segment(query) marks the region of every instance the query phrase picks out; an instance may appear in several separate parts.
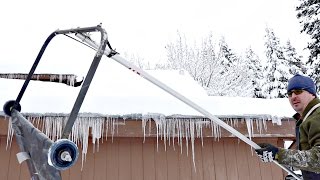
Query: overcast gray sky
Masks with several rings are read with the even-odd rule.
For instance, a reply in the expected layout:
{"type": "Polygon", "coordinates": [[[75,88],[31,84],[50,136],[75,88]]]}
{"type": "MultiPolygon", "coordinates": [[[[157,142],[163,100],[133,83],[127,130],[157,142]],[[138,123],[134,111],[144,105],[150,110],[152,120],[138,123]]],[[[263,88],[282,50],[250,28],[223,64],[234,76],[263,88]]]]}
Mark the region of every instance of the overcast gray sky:
{"type": "MultiPolygon", "coordinates": [[[[128,51],[139,55],[148,61],[155,62],[166,57],[164,46],[169,42],[174,40],[178,31],[183,33],[191,40],[207,36],[211,32],[218,39],[221,35],[225,36],[227,43],[239,53],[250,45],[257,53],[262,53],[263,45],[263,39],[266,25],[274,29],[276,34],[284,43],[287,39],[291,40],[294,46],[301,50],[306,44],[305,36],[300,35],[300,26],[296,17],[295,6],[296,0],[214,0],[198,0],[194,1],[184,0],[163,0],[159,1],[145,0],[115,0],[111,1],[99,0],[84,1],[78,0],[70,0],[66,1],[58,0],[53,1],[33,0],[11,0],[2,2],[0,8],[1,23],[0,34],[0,61],[4,70],[4,64],[22,64],[27,63],[27,69],[29,69],[44,41],[50,33],[57,29],[94,26],[101,22],[108,34],[111,45],[121,53],[128,51]]],[[[68,44],[62,40],[57,40],[49,47],[58,50],[51,53],[64,59],[58,49],[63,47],[73,49],[78,46],[72,43],[68,44]]]]}

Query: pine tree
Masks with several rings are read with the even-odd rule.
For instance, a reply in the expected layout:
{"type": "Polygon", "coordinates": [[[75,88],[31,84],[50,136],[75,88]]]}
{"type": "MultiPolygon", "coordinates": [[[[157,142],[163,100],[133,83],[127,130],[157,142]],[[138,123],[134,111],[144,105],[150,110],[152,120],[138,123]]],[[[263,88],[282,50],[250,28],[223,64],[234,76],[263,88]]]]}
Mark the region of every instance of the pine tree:
{"type": "Polygon", "coordinates": [[[255,53],[254,52],[250,46],[246,51],[245,54],[245,58],[247,62],[248,73],[250,77],[250,80],[252,84],[252,95],[250,96],[257,98],[263,98],[261,86],[261,81],[263,78],[262,67],[261,62],[257,54],[255,53]]]}
{"type": "Polygon", "coordinates": [[[298,12],[297,17],[300,21],[298,21],[302,24],[302,28],[301,32],[305,32],[307,34],[311,36],[312,42],[308,43],[308,47],[307,47],[310,51],[310,55],[307,63],[311,63],[311,64],[317,60],[320,53],[320,28],[319,30],[320,25],[320,21],[318,17],[320,5],[320,1],[310,0],[300,0],[301,4],[300,5],[296,7],[296,11],[298,12]]]}
{"type": "Polygon", "coordinates": [[[299,21],[303,28],[302,28],[301,32],[303,32],[310,36],[311,40],[308,44],[307,48],[310,50],[310,54],[307,63],[308,65],[309,63],[312,71],[309,74],[310,77],[314,79],[317,84],[317,89],[319,89],[320,87],[320,63],[319,59],[320,51],[320,21],[319,17],[320,1],[316,0],[300,0],[301,4],[300,5],[296,7],[297,12],[297,18],[301,21],[299,21]]]}
{"type": "Polygon", "coordinates": [[[302,61],[302,56],[299,56],[296,51],[296,50],[291,44],[290,40],[289,39],[284,47],[284,56],[285,58],[288,62],[289,69],[289,73],[292,75],[298,74],[306,74],[307,69],[306,69],[305,65],[302,61]]]}
{"type": "Polygon", "coordinates": [[[219,45],[218,59],[221,65],[225,67],[223,71],[220,72],[221,76],[222,75],[228,71],[228,67],[229,69],[235,61],[236,62],[238,58],[237,57],[233,52],[234,51],[230,48],[229,47],[223,36],[220,40],[219,45]]]}
{"type": "Polygon", "coordinates": [[[265,41],[266,52],[265,50],[267,62],[265,67],[264,68],[264,76],[266,80],[262,86],[263,94],[266,98],[281,98],[286,97],[286,92],[287,82],[289,78],[289,76],[288,61],[284,58],[283,48],[281,47],[279,38],[275,36],[274,31],[270,28],[266,28],[266,36],[265,34],[266,42],[265,41]]]}
{"type": "Polygon", "coordinates": [[[250,91],[251,87],[252,87],[246,66],[246,63],[234,53],[225,40],[223,36],[219,42],[219,50],[217,60],[218,64],[215,65],[215,69],[219,72],[214,74],[214,82],[213,80],[208,88],[209,95],[228,96],[251,96],[250,91]]]}

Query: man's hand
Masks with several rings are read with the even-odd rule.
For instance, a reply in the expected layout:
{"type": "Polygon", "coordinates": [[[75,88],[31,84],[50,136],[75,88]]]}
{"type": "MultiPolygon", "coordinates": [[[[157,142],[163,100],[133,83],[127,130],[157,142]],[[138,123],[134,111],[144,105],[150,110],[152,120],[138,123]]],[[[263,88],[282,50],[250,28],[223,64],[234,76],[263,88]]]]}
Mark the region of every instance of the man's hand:
{"type": "Polygon", "coordinates": [[[261,160],[263,162],[272,162],[273,160],[277,160],[277,154],[279,150],[280,149],[270,144],[266,143],[260,143],[258,145],[262,148],[258,149],[255,149],[256,152],[258,156],[261,160]]]}

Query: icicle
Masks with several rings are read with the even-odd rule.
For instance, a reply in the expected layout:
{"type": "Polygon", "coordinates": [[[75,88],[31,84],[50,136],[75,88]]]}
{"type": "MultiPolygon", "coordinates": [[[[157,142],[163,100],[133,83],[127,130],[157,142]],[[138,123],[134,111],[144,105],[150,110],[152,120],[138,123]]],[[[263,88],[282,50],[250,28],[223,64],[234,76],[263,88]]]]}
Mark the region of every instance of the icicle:
{"type": "Polygon", "coordinates": [[[234,127],[240,127],[238,126],[239,122],[239,119],[234,118],[234,127]]]}
{"type": "Polygon", "coordinates": [[[211,129],[212,137],[216,137],[215,134],[215,125],[214,121],[210,121],[211,127],[211,129]]]}
{"type": "MultiPolygon", "coordinates": [[[[211,133],[214,140],[219,140],[221,137],[221,127],[214,122],[205,118],[186,118],[182,115],[177,116],[167,117],[161,114],[148,114],[139,117],[141,120],[143,135],[143,141],[144,143],[147,135],[151,136],[152,130],[152,119],[156,127],[157,151],[159,147],[159,139],[163,141],[165,152],[167,149],[167,143],[175,149],[176,143],[180,148],[181,155],[183,152],[183,141],[185,140],[186,155],[189,156],[189,139],[190,141],[194,169],[196,170],[195,155],[195,142],[196,138],[200,138],[203,147],[203,128],[211,128],[211,133]],[[147,132],[147,128],[149,129],[149,133],[147,132]],[[175,141],[177,137],[177,143],[175,141]]],[[[112,143],[115,132],[116,134],[119,129],[119,118],[115,117],[107,117],[98,115],[98,116],[90,114],[80,114],[76,120],[69,136],[69,139],[76,143],[76,144],[82,148],[82,168],[86,159],[86,155],[88,151],[89,136],[92,136],[93,152],[99,151],[100,140],[101,138],[103,143],[103,134],[105,131],[106,141],[108,138],[108,134],[112,136],[112,143]],[[90,127],[91,129],[91,134],[90,134],[90,127]]],[[[62,131],[68,119],[67,115],[48,114],[46,115],[28,116],[28,120],[37,126],[41,128],[46,135],[53,140],[60,139],[62,135],[62,131]]],[[[253,125],[255,120],[257,131],[261,133],[263,130],[267,130],[267,125],[266,121],[271,118],[267,116],[260,116],[255,119],[251,118],[226,118],[224,119],[227,124],[238,127],[240,123],[246,123],[248,133],[250,140],[253,136],[253,125]]],[[[9,119],[7,143],[7,148],[11,144],[13,133],[10,120],[9,119]]]]}
{"type": "Polygon", "coordinates": [[[76,85],[75,84],[76,76],[68,76],[67,79],[67,83],[72,86],[76,85]]]}
{"type": "Polygon", "coordinates": [[[115,132],[116,126],[115,128],[116,124],[115,126],[115,120],[113,117],[111,123],[112,127],[111,131],[112,137],[112,143],[113,141],[113,136],[115,132]]]}
{"type": "Polygon", "coordinates": [[[177,120],[176,119],[172,119],[173,123],[171,124],[172,126],[171,125],[172,137],[172,145],[175,152],[175,137],[179,135],[176,133],[177,120]]]}
{"type": "Polygon", "coordinates": [[[265,131],[267,131],[267,127],[266,120],[264,119],[262,120],[264,127],[265,131]]]}
{"type": "Polygon", "coordinates": [[[151,134],[152,124],[151,120],[153,119],[150,119],[148,124],[149,124],[148,129],[149,135],[148,133],[149,137],[151,134]]]}
{"type": "Polygon", "coordinates": [[[197,119],[196,122],[196,137],[201,139],[201,144],[203,148],[203,126],[207,127],[208,122],[202,119],[197,119]]]}
{"type": "Polygon", "coordinates": [[[59,82],[60,84],[63,80],[63,78],[62,74],[59,74],[59,82]]]}
{"type": "Polygon", "coordinates": [[[250,118],[245,118],[246,123],[247,127],[248,134],[250,141],[252,139],[253,131],[253,126],[252,119],[250,118]]]}
{"type": "Polygon", "coordinates": [[[172,118],[173,122],[171,130],[172,136],[172,140],[171,138],[173,149],[175,150],[176,140],[178,143],[179,139],[178,125],[178,121],[174,118],[172,118]]]}
{"type": "Polygon", "coordinates": [[[157,152],[158,151],[158,147],[159,133],[159,122],[156,118],[155,120],[156,128],[156,142],[157,146],[156,144],[157,148],[157,152]]]}
{"type": "Polygon", "coordinates": [[[106,142],[108,138],[108,133],[110,121],[110,118],[106,118],[105,123],[106,123],[105,132],[106,142]]]}
{"type": "MultiPolygon", "coordinates": [[[[82,156],[86,157],[87,152],[88,148],[88,143],[89,131],[89,127],[90,129],[88,122],[91,119],[89,118],[84,118],[80,120],[78,125],[80,126],[73,126],[73,131],[75,127],[76,128],[80,127],[81,129],[80,133],[82,133],[79,135],[82,135],[81,141],[83,149],[82,147],[82,156]]],[[[84,162],[82,160],[82,167],[84,162]]],[[[82,168],[80,169],[82,170],[82,168]]],[[[85,158],[84,159],[85,161],[85,158]]]]}
{"type": "MultiPolygon", "coordinates": [[[[159,139],[159,135],[160,136],[160,140],[164,140],[162,141],[166,142],[166,128],[167,128],[166,124],[166,120],[164,115],[154,114],[149,114],[150,118],[154,120],[156,127],[156,133],[157,149],[158,152],[159,139]]],[[[165,150],[166,148],[166,143],[165,145],[165,150]]]]}
{"type": "Polygon", "coordinates": [[[219,140],[221,136],[221,133],[220,126],[219,126],[213,121],[211,121],[211,125],[212,135],[214,138],[214,140],[219,140]]]}
{"type": "Polygon", "coordinates": [[[173,120],[171,119],[167,120],[166,119],[167,124],[166,135],[168,139],[167,139],[168,141],[169,147],[171,143],[171,138],[172,134],[171,133],[172,129],[170,128],[172,128],[173,120]]]}
{"type": "Polygon", "coordinates": [[[162,121],[162,122],[164,126],[163,129],[164,127],[163,132],[163,139],[165,148],[165,152],[167,147],[166,146],[167,136],[168,138],[167,134],[169,134],[167,132],[168,126],[167,126],[169,122],[166,121],[164,117],[162,121]]]}
{"type": "Polygon", "coordinates": [[[180,119],[178,120],[178,124],[179,138],[178,145],[180,145],[181,155],[183,151],[181,150],[183,150],[182,147],[182,142],[183,134],[182,136],[183,132],[182,133],[183,130],[182,123],[180,119]]]}
{"type": "Polygon", "coordinates": [[[102,118],[97,118],[93,120],[91,119],[92,126],[91,124],[92,130],[92,137],[93,143],[94,145],[96,141],[97,143],[97,151],[99,151],[99,140],[102,139],[102,134],[103,130],[102,126],[104,121],[103,120],[102,118]]]}
{"type": "Polygon", "coordinates": [[[259,133],[260,135],[262,132],[262,126],[263,128],[262,124],[263,122],[259,120],[256,120],[256,126],[257,130],[259,133]]]}
{"type": "Polygon", "coordinates": [[[282,124],[281,119],[281,118],[277,116],[273,116],[271,117],[272,123],[276,123],[277,125],[281,125],[282,124]]]}
{"type": "Polygon", "coordinates": [[[102,143],[104,142],[103,133],[104,131],[105,133],[105,126],[106,118],[103,118],[101,123],[102,123],[101,137],[102,143]]]}
{"type": "Polygon", "coordinates": [[[142,121],[142,125],[143,137],[143,143],[145,143],[146,131],[146,127],[147,119],[146,119],[143,117],[141,121],[142,121]]]}
{"type": "Polygon", "coordinates": [[[196,171],[195,156],[195,150],[194,146],[195,136],[194,138],[195,132],[194,133],[195,126],[194,128],[195,122],[191,120],[190,121],[190,128],[189,126],[190,132],[191,147],[192,149],[192,156],[194,168],[195,172],[196,171]]]}

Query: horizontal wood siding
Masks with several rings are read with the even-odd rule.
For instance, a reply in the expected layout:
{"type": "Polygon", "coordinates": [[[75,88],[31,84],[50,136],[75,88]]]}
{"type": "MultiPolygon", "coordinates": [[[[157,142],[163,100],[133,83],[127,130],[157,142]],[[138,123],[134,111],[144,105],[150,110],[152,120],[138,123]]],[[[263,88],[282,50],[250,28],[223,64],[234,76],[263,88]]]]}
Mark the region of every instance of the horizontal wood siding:
{"type": "MultiPolygon", "coordinates": [[[[77,180],[81,179],[85,180],[89,179],[96,180],[268,180],[279,180],[283,179],[283,173],[281,169],[275,165],[270,163],[261,163],[249,146],[236,138],[225,138],[215,141],[211,138],[205,138],[202,147],[201,139],[195,140],[195,157],[194,162],[190,141],[187,148],[184,140],[182,150],[175,141],[175,146],[167,143],[165,148],[163,141],[159,140],[158,146],[156,138],[146,138],[144,143],[144,138],[110,138],[108,141],[100,142],[99,148],[95,147],[90,143],[87,156],[83,161],[83,167],[81,155],[75,166],[68,170],[62,172],[63,180],[77,180]]],[[[14,139],[10,149],[6,151],[6,136],[0,136],[0,180],[29,180],[30,176],[24,161],[20,166],[16,158],[18,147],[14,139]]],[[[254,142],[268,142],[279,145],[279,140],[276,138],[262,139],[256,138],[254,142]]]]}

